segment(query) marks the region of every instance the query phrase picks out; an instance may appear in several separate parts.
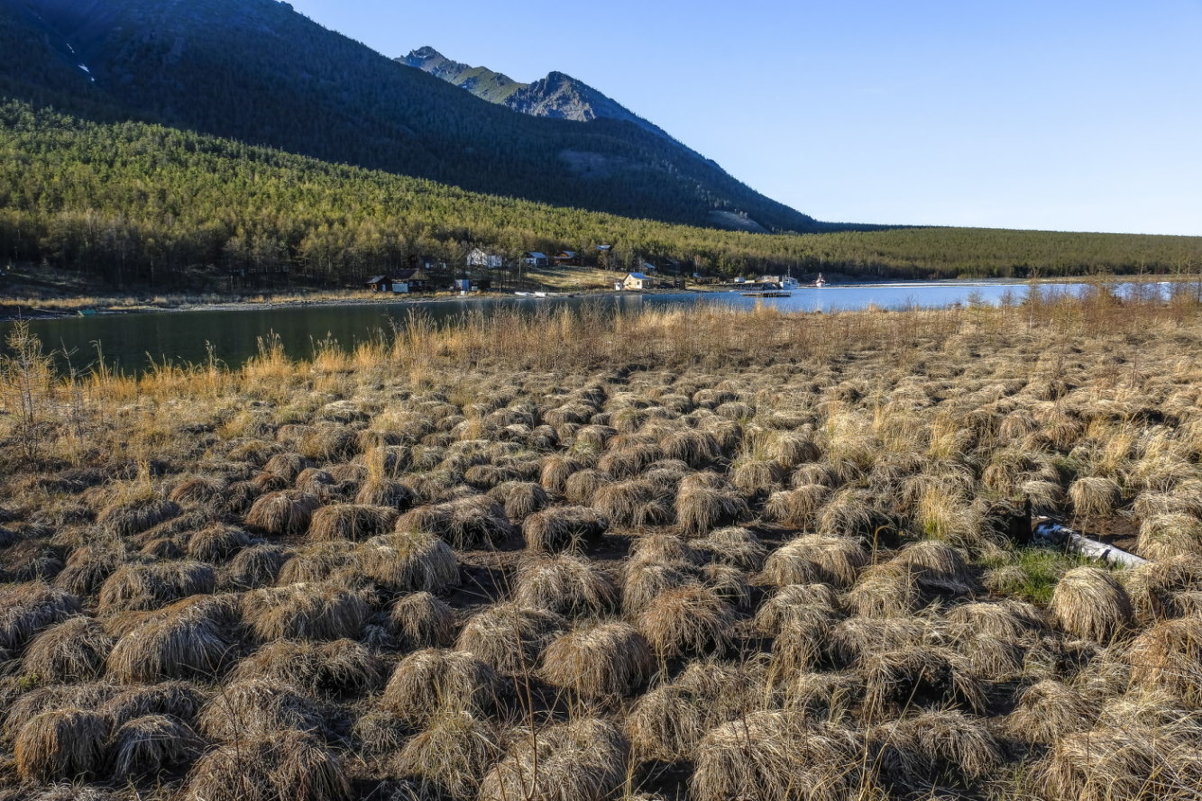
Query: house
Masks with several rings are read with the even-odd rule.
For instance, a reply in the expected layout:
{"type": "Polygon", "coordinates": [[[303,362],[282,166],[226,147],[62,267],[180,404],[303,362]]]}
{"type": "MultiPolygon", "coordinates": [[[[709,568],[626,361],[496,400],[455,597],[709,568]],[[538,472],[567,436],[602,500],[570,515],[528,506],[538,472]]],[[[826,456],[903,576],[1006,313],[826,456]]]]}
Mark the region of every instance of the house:
{"type": "Polygon", "coordinates": [[[477,247],[468,254],[466,262],[469,268],[492,270],[490,269],[501,269],[503,266],[503,259],[500,255],[486,251],[481,248],[477,247]]]}
{"type": "Polygon", "coordinates": [[[528,267],[535,268],[544,268],[548,266],[550,261],[547,255],[541,252],[526,252],[523,257],[523,264],[528,267]]]}
{"type": "Polygon", "coordinates": [[[394,283],[399,283],[394,277],[385,275],[377,275],[366,281],[364,285],[374,292],[393,292],[394,283]]]}
{"type": "Polygon", "coordinates": [[[641,291],[653,287],[653,279],[640,271],[635,273],[629,273],[621,283],[623,290],[632,291],[641,291]]]}
{"type": "Polygon", "coordinates": [[[407,284],[407,289],[404,291],[415,292],[420,292],[428,290],[432,288],[432,280],[429,274],[424,270],[419,268],[400,271],[394,274],[394,282],[407,284]]]}
{"type": "Polygon", "coordinates": [[[554,257],[554,261],[557,266],[581,266],[582,261],[578,252],[569,250],[562,250],[554,257]]]}

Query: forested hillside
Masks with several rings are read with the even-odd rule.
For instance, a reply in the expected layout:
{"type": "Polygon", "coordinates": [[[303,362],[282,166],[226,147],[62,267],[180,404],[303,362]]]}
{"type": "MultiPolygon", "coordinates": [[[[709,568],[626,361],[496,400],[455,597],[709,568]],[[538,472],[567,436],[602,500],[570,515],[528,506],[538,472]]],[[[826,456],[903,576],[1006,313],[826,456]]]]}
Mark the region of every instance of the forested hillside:
{"type": "Polygon", "coordinates": [[[585,122],[531,117],[481,100],[434,77],[399,64],[361,44],[321,27],[276,0],[0,0],[0,90],[11,97],[47,103],[97,119],[137,119],[186,128],[339,162],[431,179],[475,190],[664,221],[709,225],[724,219],[713,212],[743,212],[768,230],[811,231],[823,227],[811,218],[754,192],[713,163],[671,140],[624,120],[602,119],[585,122]]]}
{"type": "Polygon", "coordinates": [[[199,274],[221,275],[228,271],[301,273],[312,284],[357,284],[368,274],[403,266],[422,256],[455,263],[474,245],[492,248],[512,258],[529,249],[590,251],[598,243],[614,244],[613,266],[632,265],[640,258],[672,258],[691,268],[732,274],[790,268],[799,272],[836,271],[876,277],[1051,276],[1100,272],[1197,270],[1202,264],[1202,238],[952,229],[917,229],[808,235],[757,235],[666,224],[477,194],[427,181],[330,163],[209,136],[139,123],[99,124],[10,102],[0,106],[0,261],[32,261],[96,273],[117,286],[141,283],[170,287],[199,274]]]}

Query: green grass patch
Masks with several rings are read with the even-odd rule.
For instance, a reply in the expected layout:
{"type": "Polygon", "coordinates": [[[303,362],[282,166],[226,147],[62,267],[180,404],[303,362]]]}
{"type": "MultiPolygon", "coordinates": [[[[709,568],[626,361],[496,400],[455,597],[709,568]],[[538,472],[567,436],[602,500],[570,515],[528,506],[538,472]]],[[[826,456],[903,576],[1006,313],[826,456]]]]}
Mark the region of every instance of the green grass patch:
{"type": "Polygon", "coordinates": [[[985,559],[983,564],[994,571],[993,580],[989,581],[990,589],[997,594],[1022,600],[1045,607],[1050,601],[1056,585],[1062,576],[1071,569],[1082,566],[1111,568],[1106,562],[1049,548],[1029,547],[1007,551],[997,557],[985,559]]]}

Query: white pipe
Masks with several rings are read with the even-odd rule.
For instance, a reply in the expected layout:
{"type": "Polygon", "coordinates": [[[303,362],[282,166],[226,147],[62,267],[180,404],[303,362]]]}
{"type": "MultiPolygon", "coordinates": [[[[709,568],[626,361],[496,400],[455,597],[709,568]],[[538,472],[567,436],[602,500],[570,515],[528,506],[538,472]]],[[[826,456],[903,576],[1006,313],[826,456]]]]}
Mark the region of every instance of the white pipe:
{"type": "Polygon", "coordinates": [[[1032,521],[1032,539],[1035,544],[1056,546],[1085,556],[1128,568],[1144,564],[1147,560],[1107,544],[1091,539],[1048,518],[1037,518],[1032,521]]]}

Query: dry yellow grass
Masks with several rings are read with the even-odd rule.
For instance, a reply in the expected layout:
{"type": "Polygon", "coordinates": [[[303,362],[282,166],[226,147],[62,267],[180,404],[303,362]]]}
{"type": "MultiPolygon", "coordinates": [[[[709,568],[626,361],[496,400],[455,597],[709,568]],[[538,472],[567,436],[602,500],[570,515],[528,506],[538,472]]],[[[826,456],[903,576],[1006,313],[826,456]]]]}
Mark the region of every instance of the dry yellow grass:
{"type": "Polygon", "coordinates": [[[33,392],[40,435],[32,439],[0,392],[0,686],[0,749],[20,759],[0,766],[0,784],[24,797],[44,798],[52,781],[74,781],[80,797],[132,794],[189,799],[484,797],[870,799],[962,796],[1053,801],[1192,797],[1201,742],[1197,623],[1202,601],[1194,521],[1202,518],[1202,368],[1188,355],[1202,346],[1202,314],[1191,304],[1044,300],[999,308],[807,315],[680,308],[642,314],[562,313],[474,315],[444,326],[416,317],[386,337],[344,352],[326,343],[310,362],[296,363],[269,337],[248,365],[161,366],[144,374],[54,379],[44,364],[33,392]],[[1154,561],[1128,573],[1001,541],[1026,500],[1086,531],[1103,525],[1154,561]]]}

